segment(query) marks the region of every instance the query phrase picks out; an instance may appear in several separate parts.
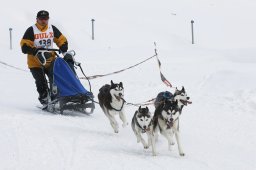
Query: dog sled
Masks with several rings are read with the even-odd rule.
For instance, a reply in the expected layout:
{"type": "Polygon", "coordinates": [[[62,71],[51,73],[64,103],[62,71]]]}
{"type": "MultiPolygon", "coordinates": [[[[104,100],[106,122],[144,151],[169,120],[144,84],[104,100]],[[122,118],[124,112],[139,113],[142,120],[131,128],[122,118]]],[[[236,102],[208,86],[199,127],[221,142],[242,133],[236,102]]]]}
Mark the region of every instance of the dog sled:
{"type": "MultiPolygon", "coordinates": [[[[91,91],[91,86],[90,91],[86,90],[80,81],[78,77],[72,67],[62,58],[55,52],[57,57],[53,62],[51,67],[52,71],[52,81],[49,81],[48,86],[48,104],[40,108],[49,112],[63,114],[63,112],[67,110],[72,111],[78,112],[86,114],[92,114],[95,108],[95,105],[93,101],[94,96],[91,91]]],[[[57,49],[46,49],[42,50],[39,50],[43,53],[47,51],[60,51],[57,49]]],[[[75,65],[80,67],[82,73],[84,74],[80,63],[74,61],[75,65]]],[[[75,54],[74,51],[71,51],[73,58],[75,54]]],[[[90,81],[89,84],[90,86],[90,81]]]]}

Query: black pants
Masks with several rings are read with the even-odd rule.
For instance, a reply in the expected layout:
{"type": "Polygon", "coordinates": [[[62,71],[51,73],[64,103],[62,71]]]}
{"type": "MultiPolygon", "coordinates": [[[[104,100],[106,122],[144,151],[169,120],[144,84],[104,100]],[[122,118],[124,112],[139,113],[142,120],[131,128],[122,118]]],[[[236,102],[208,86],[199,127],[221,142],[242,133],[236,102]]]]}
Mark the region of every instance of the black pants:
{"type": "Polygon", "coordinates": [[[52,83],[52,78],[53,76],[52,71],[52,67],[47,68],[41,67],[43,68],[30,68],[31,74],[32,72],[33,77],[35,80],[36,87],[39,94],[38,100],[39,98],[40,103],[44,104],[47,103],[48,89],[48,82],[46,78],[46,75],[51,85],[52,83]]]}

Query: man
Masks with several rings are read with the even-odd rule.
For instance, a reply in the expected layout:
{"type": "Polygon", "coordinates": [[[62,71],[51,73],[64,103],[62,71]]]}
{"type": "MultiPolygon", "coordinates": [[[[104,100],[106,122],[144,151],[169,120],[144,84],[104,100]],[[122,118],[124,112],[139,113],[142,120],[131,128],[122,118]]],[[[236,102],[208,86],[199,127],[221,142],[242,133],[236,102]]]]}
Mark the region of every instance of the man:
{"type": "Polygon", "coordinates": [[[36,87],[39,94],[38,98],[41,104],[47,104],[48,100],[48,88],[47,81],[45,77],[45,73],[48,77],[50,82],[52,82],[52,75],[51,64],[54,60],[56,56],[54,52],[40,52],[40,49],[45,48],[49,49],[53,48],[53,42],[57,45],[64,56],[64,60],[72,64],[74,64],[72,56],[68,53],[66,53],[68,49],[68,42],[66,38],[54,25],[48,24],[49,18],[49,12],[45,11],[46,10],[42,10],[37,13],[36,23],[28,28],[25,33],[20,43],[23,54],[27,54],[27,63],[30,70],[35,81],[36,87]]]}

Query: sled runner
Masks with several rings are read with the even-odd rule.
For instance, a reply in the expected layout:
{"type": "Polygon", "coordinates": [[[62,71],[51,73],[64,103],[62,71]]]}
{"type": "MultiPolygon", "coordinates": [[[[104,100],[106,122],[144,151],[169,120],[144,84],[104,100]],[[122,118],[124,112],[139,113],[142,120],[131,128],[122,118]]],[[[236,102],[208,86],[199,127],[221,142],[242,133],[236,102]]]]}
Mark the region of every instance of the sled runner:
{"type": "MultiPolygon", "coordinates": [[[[52,66],[52,82],[49,83],[48,98],[48,104],[41,108],[50,112],[58,112],[62,115],[65,110],[77,111],[82,113],[89,114],[93,113],[95,106],[93,100],[93,96],[92,92],[86,90],[81,83],[78,77],[74,71],[68,63],[56,53],[57,57],[53,62],[51,68],[52,66]]],[[[46,50],[41,50],[42,54],[45,51],[60,51],[56,49],[44,49],[46,50]]],[[[74,63],[80,67],[83,74],[84,74],[80,63],[76,62],[74,63]]],[[[72,57],[76,54],[73,50],[72,57]]]]}

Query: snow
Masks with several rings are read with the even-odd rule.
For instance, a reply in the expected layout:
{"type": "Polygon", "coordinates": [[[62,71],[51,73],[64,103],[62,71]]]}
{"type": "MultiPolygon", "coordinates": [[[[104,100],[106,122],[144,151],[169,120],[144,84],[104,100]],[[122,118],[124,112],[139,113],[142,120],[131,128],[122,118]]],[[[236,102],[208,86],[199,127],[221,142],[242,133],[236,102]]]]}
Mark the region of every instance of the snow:
{"type": "MultiPolygon", "coordinates": [[[[0,169],[6,170],[59,169],[71,170],[88,169],[196,169],[223,169],[227,170],[256,169],[256,137],[255,133],[256,125],[256,82],[255,78],[256,68],[256,47],[255,43],[256,35],[255,10],[256,2],[251,0],[196,0],[192,1],[184,0],[175,1],[165,0],[154,1],[150,0],[113,0],[103,1],[95,0],[51,1],[35,2],[31,0],[23,1],[8,1],[0,6],[1,26],[1,38],[0,42],[2,54],[0,61],[21,69],[16,69],[0,63],[0,169]],[[180,121],[181,141],[186,156],[180,158],[176,144],[172,152],[167,150],[167,140],[160,135],[157,145],[158,156],[153,157],[150,150],[144,150],[141,144],[136,144],[136,139],[129,124],[126,128],[121,128],[121,120],[117,119],[120,124],[120,130],[118,134],[114,133],[107,119],[97,104],[93,115],[89,116],[76,113],[70,113],[63,115],[56,115],[41,111],[35,107],[38,103],[34,81],[26,65],[26,55],[21,53],[19,43],[26,29],[34,23],[36,14],[41,8],[50,11],[50,21],[69,39],[69,49],[74,49],[77,54],[76,59],[81,62],[87,76],[112,72],[128,67],[154,55],[154,46],[153,42],[157,42],[157,48],[162,65],[162,71],[166,78],[176,87],[184,86],[194,103],[184,108],[180,121]],[[190,23],[194,19],[195,37],[195,44],[191,45],[191,36],[190,23]],[[13,28],[13,50],[9,50],[9,28],[13,28]],[[91,18],[95,19],[95,40],[91,40],[91,18]]],[[[115,75],[95,79],[91,81],[93,93],[97,96],[99,87],[111,81],[118,82],[123,81],[125,92],[125,99],[129,102],[136,103],[146,101],[155,97],[158,92],[167,90],[174,91],[161,83],[156,59],[153,59],[137,67],[115,75]]],[[[130,123],[136,107],[132,106],[125,106],[127,118],[130,123]]],[[[84,80],[81,80],[87,89],[89,84],[84,80]]],[[[151,105],[149,110],[154,111],[151,105]]]]}

